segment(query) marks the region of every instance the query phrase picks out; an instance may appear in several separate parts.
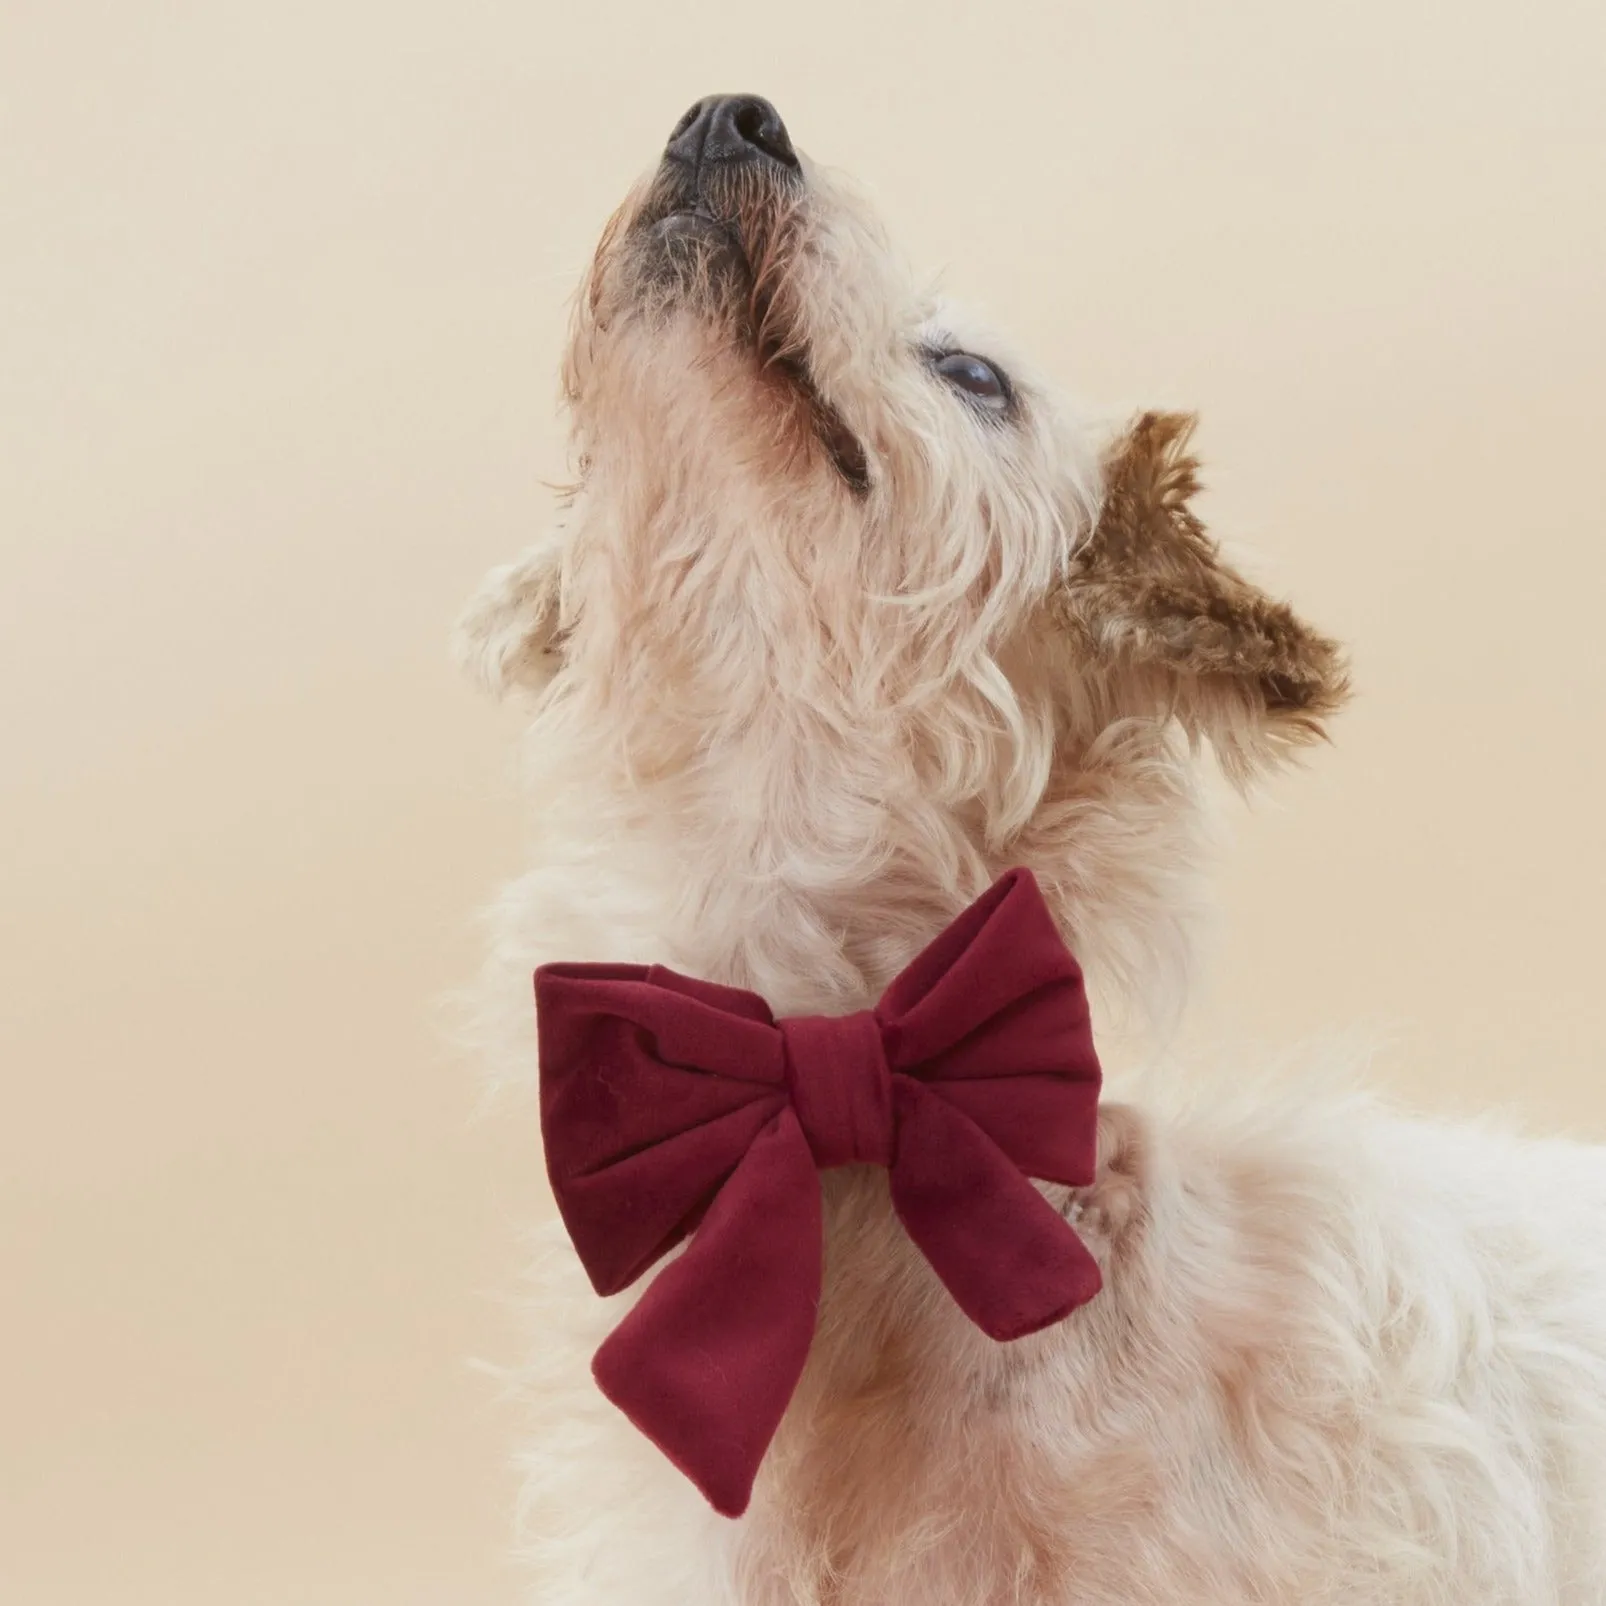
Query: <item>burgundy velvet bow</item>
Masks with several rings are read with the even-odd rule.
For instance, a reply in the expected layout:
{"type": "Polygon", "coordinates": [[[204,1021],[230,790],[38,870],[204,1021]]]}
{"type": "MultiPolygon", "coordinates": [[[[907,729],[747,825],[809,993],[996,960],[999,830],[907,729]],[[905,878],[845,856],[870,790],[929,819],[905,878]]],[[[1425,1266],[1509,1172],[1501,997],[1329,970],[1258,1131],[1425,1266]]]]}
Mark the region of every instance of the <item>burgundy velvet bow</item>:
{"type": "Polygon", "coordinates": [[[1082,978],[1029,871],[1012,871],[958,918],[895,980],[873,1012],[776,1020],[760,997],[653,967],[556,964],[536,972],[543,1131],[550,1182],[579,1256],[599,1294],[620,1292],[692,1232],[686,1252],[666,1266],[594,1357],[600,1389],[690,1478],[721,1514],[739,1515],[806,1361],[821,1291],[822,1219],[817,1171],[854,1162],[887,1167],[896,1214],[963,1311],[994,1340],[1014,1339],[1056,1322],[1099,1291],[1099,1268],[1074,1231],[1027,1178],[1080,1186],[1093,1181],[1100,1079],[1082,978]]]}

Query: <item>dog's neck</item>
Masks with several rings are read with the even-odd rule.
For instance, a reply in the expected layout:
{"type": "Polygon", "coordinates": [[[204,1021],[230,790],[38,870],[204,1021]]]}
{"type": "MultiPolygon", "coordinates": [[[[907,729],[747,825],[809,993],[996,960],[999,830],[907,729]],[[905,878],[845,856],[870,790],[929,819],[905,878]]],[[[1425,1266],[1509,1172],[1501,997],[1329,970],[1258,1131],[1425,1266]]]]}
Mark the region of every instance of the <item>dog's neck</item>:
{"type": "Polygon", "coordinates": [[[1198,861],[1198,814],[1190,768],[1157,726],[1133,724],[1109,731],[1052,770],[1024,827],[989,845],[985,803],[958,809],[939,800],[905,753],[828,749],[807,729],[733,735],[691,767],[651,779],[614,770],[566,789],[577,814],[552,840],[593,844],[583,899],[593,902],[599,877],[613,900],[632,907],[616,938],[599,933],[586,957],[665,962],[702,977],[758,991],[781,1013],[838,1013],[865,1007],[931,938],[1005,869],[1018,863],[1034,870],[1102,1005],[1133,1001],[1138,1020],[1152,1020],[1151,997],[1173,1006],[1182,996],[1190,947],[1193,873],[1198,861]]]}

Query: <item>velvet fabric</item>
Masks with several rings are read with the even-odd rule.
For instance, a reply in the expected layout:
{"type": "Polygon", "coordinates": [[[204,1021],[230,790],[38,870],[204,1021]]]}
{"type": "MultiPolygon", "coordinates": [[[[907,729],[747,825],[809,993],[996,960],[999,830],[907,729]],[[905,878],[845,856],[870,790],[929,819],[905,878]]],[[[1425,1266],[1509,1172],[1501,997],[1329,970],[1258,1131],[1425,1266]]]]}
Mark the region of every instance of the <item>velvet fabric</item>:
{"type": "Polygon", "coordinates": [[[1083,1187],[1093,1181],[1100,1079],[1082,978],[1029,871],[1012,870],[955,921],[894,981],[874,1010],[844,1017],[775,1018],[757,995],[688,978],[661,967],[553,964],[536,972],[543,1140],[555,1199],[582,1263],[599,1294],[620,1292],[688,1238],[594,1357],[598,1386],[725,1515],[739,1515],[808,1357],[822,1285],[821,1170],[853,1163],[886,1167],[897,1217],[965,1314],[995,1340],[1008,1341],[1055,1323],[1099,1291],[1099,1269],[1084,1244],[1029,1178],[1083,1187]]]}

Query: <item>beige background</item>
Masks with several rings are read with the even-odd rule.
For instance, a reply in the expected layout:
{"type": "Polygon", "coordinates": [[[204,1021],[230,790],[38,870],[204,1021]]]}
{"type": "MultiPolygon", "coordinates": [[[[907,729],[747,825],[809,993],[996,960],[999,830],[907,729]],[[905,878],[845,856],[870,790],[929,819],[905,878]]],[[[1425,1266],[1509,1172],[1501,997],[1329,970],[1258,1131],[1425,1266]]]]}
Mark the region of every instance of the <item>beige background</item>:
{"type": "Polygon", "coordinates": [[[1249,817],[1224,865],[1222,943],[1196,1030],[1274,1045],[1359,1024],[1390,1036],[1378,1073],[1431,1104],[1516,1100],[1541,1121],[1606,1136],[1601,962],[1605,535],[1600,486],[1606,346],[1606,13],[1596,0],[1509,4],[905,4],[748,5],[0,0],[0,1076],[0,1596],[19,1605],[508,1602],[506,1415],[470,1358],[507,1356],[519,1230],[542,1205],[530,1111],[476,1120],[474,1076],[441,1045],[431,1012],[473,965],[472,909],[516,862],[518,811],[506,780],[512,725],[454,682],[442,646],[460,599],[544,519],[563,460],[551,409],[564,301],[604,215],[692,98],[725,87],[771,94],[808,150],[865,178],[912,256],[982,303],[1091,400],[1199,405],[1217,526],[1257,545],[1269,575],[1354,646],[1361,700],[1316,762],[1249,817]]]}

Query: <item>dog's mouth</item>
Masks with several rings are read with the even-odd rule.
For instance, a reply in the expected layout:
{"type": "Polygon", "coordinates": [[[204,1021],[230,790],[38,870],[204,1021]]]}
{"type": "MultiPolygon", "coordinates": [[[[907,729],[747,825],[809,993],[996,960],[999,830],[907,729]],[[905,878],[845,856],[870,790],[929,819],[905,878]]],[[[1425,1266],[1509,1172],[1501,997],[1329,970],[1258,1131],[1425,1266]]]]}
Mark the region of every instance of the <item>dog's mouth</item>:
{"type": "Polygon", "coordinates": [[[814,432],[839,476],[854,495],[861,498],[868,495],[870,484],[868,461],[862,444],[834,407],[823,398],[804,365],[783,361],[778,368],[792,386],[802,404],[808,408],[814,432]]]}
{"type": "Polygon", "coordinates": [[[787,267],[798,221],[800,181],[792,174],[754,184],[753,175],[741,175],[739,182],[690,178],[666,164],[655,192],[636,221],[636,232],[645,241],[650,275],[658,290],[700,302],[725,321],[755,358],[761,379],[782,387],[846,487],[861,499],[870,491],[869,463],[862,442],[821,390],[811,370],[808,335],[788,293],[787,267]]]}

